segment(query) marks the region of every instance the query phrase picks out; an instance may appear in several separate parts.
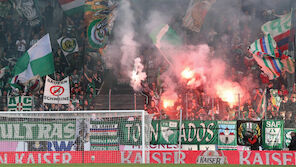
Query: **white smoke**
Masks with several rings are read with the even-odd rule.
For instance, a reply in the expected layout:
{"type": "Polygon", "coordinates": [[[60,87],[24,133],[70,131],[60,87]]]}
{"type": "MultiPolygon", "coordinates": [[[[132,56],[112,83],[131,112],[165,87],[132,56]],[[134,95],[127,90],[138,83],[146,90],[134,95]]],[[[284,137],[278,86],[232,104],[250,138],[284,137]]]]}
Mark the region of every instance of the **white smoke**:
{"type": "Polygon", "coordinates": [[[114,30],[114,38],[115,38],[106,50],[106,57],[104,58],[108,66],[113,69],[119,80],[125,82],[130,82],[131,86],[136,90],[139,90],[141,81],[146,79],[146,74],[147,73],[143,72],[144,67],[141,63],[141,59],[137,58],[139,54],[139,45],[137,41],[135,41],[135,31],[134,26],[135,22],[134,13],[132,9],[131,10],[131,5],[129,0],[125,0],[120,3],[118,14],[118,23],[114,30]]]}
{"type": "Polygon", "coordinates": [[[134,69],[131,74],[130,79],[131,77],[130,84],[133,88],[135,91],[139,91],[141,88],[141,82],[145,80],[147,76],[145,72],[143,72],[144,67],[141,62],[141,60],[139,57],[134,60],[134,69]]]}

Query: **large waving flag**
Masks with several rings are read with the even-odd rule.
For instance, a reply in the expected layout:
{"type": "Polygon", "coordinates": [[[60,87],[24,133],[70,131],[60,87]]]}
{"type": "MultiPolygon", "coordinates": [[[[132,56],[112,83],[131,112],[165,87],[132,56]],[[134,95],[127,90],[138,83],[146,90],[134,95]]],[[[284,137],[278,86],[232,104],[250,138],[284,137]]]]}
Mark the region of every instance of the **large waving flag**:
{"type": "Polygon", "coordinates": [[[288,50],[289,39],[291,26],[291,13],[284,15],[281,17],[277,19],[270,21],[269,21],[262,25],[261,29],[264,33],[265,35],[269,34],[273,37],[277,44],[277,45],[282,52],[288,50]]]}
{"type": "MultiPolygon", "coordinates": [[[[270,34],[272,38],[273,37],[276,42],[278,47],[281,52],[287,55],[287,53],[289,45],[289,41],[291,26],[291,13],[284,15],[281,17],[277,19],[270,21],[269,21],[264,24],[263,24],[261,28],[265,35],[266,34],[270,34]]],[[[290,73],[294,73],[295,71],[293,58],[286,56],[283,60],[282,58],[282,62],[284,65],[284,70],[290,73]]]]}
{"type": "Polygon", "coordinates": [[[273,38],[268,34],[262,38],[257,40],[249,46],[249,52],[253,54],[254,58],[265,74],[267,74],[269,79],[271,80],[276,78],[280,76],[284,66],[281,60],[282,55],[281,54],[278,50],[277,46],[273,38]]]}
{"type": "Polygon", "coordinates": [[[54,64],[51,45],[50,40],[49,34],[47,34],[43,37],[28,50],[17,62],[14,68],[13,73],[13,79],[11,80],[11,84],[24,83],[25,83],[31,79],[35,76],[39,75],[40,77],[54,73],[54,64]]]}

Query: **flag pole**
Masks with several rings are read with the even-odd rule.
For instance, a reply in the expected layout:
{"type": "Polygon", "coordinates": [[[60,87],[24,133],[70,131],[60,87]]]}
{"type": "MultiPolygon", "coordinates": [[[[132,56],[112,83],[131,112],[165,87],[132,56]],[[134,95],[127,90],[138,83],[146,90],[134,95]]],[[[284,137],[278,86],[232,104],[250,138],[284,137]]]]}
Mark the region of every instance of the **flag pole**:
{"type": "MultiPolygon", "coordinates": [[[[289,54],[292,58],[293,61],[294,59],[294,69],[295,67],[295,28],[294,30],[295,24],[295,13],[294,8],[291,8],[291,27],[290,31],[289,40],[288,48],[289,54]]],[[[290,78],[290,83],[288,80],[288,87],[289,93],[289,97],[291,97],[291,94],[292,96],[295,80],[295,72],[291,74],[288,74],[287,78],[290,78]]],[[[291,6],[293,7],[292,1],[290,5],[291,6]]]]}

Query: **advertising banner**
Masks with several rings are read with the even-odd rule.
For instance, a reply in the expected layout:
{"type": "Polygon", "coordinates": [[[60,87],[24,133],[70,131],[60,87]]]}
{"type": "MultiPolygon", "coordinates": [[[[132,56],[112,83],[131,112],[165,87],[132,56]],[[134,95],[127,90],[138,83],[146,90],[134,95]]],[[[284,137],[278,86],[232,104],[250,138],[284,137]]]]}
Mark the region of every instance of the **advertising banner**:
{"type": "Polygon", "coordinates": [[[291,136],[291,132],[293,132],[293,130],[296,134],[296,129],[289,128],[285,128],[284,131],[284,147],[287,148],[288,148],[289,144],[290,145],[292,137],[291,136]]]}
{"type": "MultiPolygon", "coordinates": [[[[211,150],[207,150],[203,151],[180,151],[180,163],[183,164],[248,164],[271,165],[296,165],[295,155],[296,157],[296,152],[288,151],[247,151],[225,150],[221,150],[217,151],[211,150]]],[[[87,163],[141,163],[142,159],[141,151],[93,151],[89,151],[84,154],[85,157],[84,162],[87,163]]],[[[179,163],[179,151],[150,151],[147,161],[147,163],[160,164],[160,163],[164,164],[168,163],[173,164],[179,163]]]]}
{"type": "Polygon", "coordinates": [[[261,121],[248,121],[238,120],[237,123],[237,143],[238,145],[249,146],[256,144],[261,145],[262,131],[262,125],[261,121]]]}
{"type": "Polygon", "coordinates": [[[44,91],[43,103],[62,104],[69,104],[70,100],[70,92],[69,81],[69,77],[67,77],[61,81],[56,81],[47,76],[46,77],[46,81],[44,91]]]}
{"type": "Polygon", "coordinates": [[[53,151],[49,152],[41,151],[35,151],[29,152],[31,151],[27,152],[0,152],[0,163],[3,164],[49,164],[56,163],[61,164],[78,163],[82,163],[83,158],[82,153],[81,151],[69,152],[61,152],[53,151]]]}
{"type": "Polygon", "coordinates": [[[237,139],[236,132],[236,121],[218,121],[218,126],[219,128],[218,133],[218,149],[221,150],[236,150],[237,148],[237,142],[236,137],[237,139]]]}
{"type": "Polygon", "coordinates": [[[56,140],[54,141],[63,140],[74,140],[75,134],[75,122],[71,121],[64,121],[62,122],[1,122],[0,125],[0,140],[5,141],[51,141],[56,140]]]}
{"type": "Polygon", "coordinates": [[[267,120],[263,121],[263,135],[262,133],[263,140],[262,145],[264,149],[274,150],[279,149],[279,150],[283,149],[284,133],[283,131],[284,127],[284,121],[282,120],[267,120]]]}
{"type": "Polygon", "coordinates": [[[46,151],[73,151],[74,149],[74,141],[48,141],[47,144],[47,148],[48,150],[46,151]]]}
{"type": "Polygon", "coordinates": [[[8,96],[7,99],[8,111],[32,111],[33,101],[33,97],[31,96],[8,96]]]}
{"type": "MultiPolygon", "coordinates": [[[[225,150],[213,151],[215,150],[207,150],[203,151],[181,151],[179,160],[179,151],[152,151],[148,154],[146,163],[157,164],[175,164],[180,162],[182,164],[241,164],[274,165],[295,165],[296,163],[295,156],[296,158],[296,152],[288,151],[247,151],[225,150]]],[[[54,151],[46,152],[42,151],[26,152],[0,152],[0,163],[2,164],[6,163],[17,164],[35,164],[64,163],[142,163],[142,151],[134,151],[130,150],[131,151],[69,151],[54,151]]]]}

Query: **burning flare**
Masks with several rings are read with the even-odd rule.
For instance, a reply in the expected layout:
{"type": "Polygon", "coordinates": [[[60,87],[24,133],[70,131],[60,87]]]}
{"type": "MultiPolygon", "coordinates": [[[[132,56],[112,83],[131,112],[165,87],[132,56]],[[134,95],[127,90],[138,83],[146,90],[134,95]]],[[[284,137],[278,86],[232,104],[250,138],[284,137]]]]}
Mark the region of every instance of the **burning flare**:
{"type": "Polygon", "coordinates": [[[190,79],[194,77],[194,71],[193,71],[188,67],[187,67],[182,71],[181,76],[186,79],[190,79]]]}
{"type": "Polygon", "coordinates": [[[216,88],[216,92],[219,97],[224,101],[228,103],[230,106],[231,107],[238,104],[239,98],[239,97],[243,97],[243,92],[242,88],[237,84],[239,83],[226,81],[222,83],[217,83],[216,88]]]}
{"type": "Polygon", "coordinates": [[[168,99],[163,99],[163,106],[165,109],[171,107],[175,106],[174,105],[174,100],[168,99]]]}

